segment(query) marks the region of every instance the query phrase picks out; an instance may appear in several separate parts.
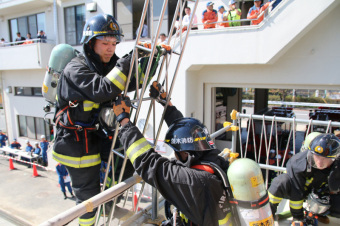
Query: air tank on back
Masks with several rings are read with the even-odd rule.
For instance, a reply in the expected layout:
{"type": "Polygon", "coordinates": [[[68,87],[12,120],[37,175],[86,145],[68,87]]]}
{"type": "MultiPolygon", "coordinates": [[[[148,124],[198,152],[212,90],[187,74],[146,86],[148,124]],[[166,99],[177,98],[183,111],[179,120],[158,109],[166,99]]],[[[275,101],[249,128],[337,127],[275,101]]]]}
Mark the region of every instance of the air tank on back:
{"type": "Polygon", "coordinates": [[[55,104],[56,99],[57,87],[58,81],[61,74],[66,65],[75,57],[78,55],[78,51],[76,50],[71,46],[67,44],[60,44],[56,46],[55,46],[52,51],[50,57],[47,71],[46,72],[42,87],[42,93],[46,100],[47,101],[52,104],[55,104]]]}
{"type": "Polygon", "coordinates": [[[241,158],[234,161],[230,166],[227,173],[228,177],[232,190],[234,198],[234,202],[237,206],[237,209],[240,220],[242,226],[257,225],[267,225],[269,226],[274,225],[274,221],[270,207],[268,195],[265,187],[263,178],[261,170],[258,164],[254,161],[250,159],[245,158],[241,158]]]}

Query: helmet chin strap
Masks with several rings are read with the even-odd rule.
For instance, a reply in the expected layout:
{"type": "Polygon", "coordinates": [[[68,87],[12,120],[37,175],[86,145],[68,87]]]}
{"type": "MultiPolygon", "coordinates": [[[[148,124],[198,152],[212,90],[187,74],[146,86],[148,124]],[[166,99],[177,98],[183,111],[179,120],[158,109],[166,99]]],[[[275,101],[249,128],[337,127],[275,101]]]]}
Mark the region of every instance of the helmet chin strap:
{"type": "Polygon", "coordinates": [[[313,154],[309,151],[307,155],[307,172],[311,172],[312,168],[313,160],[313,154]]]}
{"type": "Polygon", "coordinates": [[[183,159],[181,154],[179,153],[181,152],[175,152],[175,154],[181,162],[185,163],[186,162],[188,158],[184,159],[183,159]]]}

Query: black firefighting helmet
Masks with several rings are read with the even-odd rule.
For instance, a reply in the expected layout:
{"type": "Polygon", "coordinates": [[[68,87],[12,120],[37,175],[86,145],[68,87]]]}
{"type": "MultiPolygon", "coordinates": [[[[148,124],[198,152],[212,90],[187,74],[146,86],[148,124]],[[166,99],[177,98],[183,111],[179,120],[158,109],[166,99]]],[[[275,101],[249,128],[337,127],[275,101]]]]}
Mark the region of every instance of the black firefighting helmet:
{"type": "Polygon", "coordinates": [[[83,30],[83,35],[81,40],[81,44],[88,44],[88,43],[92,38],[100,36],[112,36],[116,37],[117,41],[117,43],[121,42],[121,37],[124,36],[121,28],[118,23],[113,16],[106,14],[99,14],[89,19],[86,23],[83,30]]]}
{"type": "Polygon", "coordinates": [[[165,139],[165,143],[167,144],[177,152],[186,151],[207,151],[212,149],[216,149],[215,145],[210,136],[208,129],[198,120],[194,118],[182,118],[174,121],[167,131],[165,139]]]}
{"type": "Polygon", "coordinates": [[[340,150],[340,140],[333,134],[328,133],[326,134],[322,134],[315,137],[311,142],[309,146],[309,150],[314,154],[329,158],[335,158],[339,156],[340,150]]]}

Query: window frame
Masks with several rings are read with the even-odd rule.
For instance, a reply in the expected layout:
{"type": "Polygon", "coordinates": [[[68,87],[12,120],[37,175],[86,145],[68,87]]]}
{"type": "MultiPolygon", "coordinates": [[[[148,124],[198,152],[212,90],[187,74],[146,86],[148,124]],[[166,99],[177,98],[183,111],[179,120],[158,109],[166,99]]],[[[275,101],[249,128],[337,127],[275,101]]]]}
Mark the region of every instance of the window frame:
{"type": "Polygon", "coordinates": [[[46,16],[45,12],[41,12],[41,13],[32,14],[24,16],[13,18],[9,19],[8,22],[10,33],[10,38],[11,42],[14,42],[16,38],[16,33],[19,31],[21,34],[21,36],[26,38],[27,33],[31,33],[31,38],[33,39],[37,37],[38,35],[38,31],[41,30],[45,30],[46,25],[45,14],[46,16]],[[20,19],[24,19],[25,18],[26,20],[26,28],[25,28],[27,32],[24,35],[21,31],[24,29],[20,29],[18,20],[20,19]],[[33,28],[30,28],[30,17],[31,19],[33,15],[35,18],[35,28],[38,30],[34,31],[36,30],[33,31],[33,28]],[[15,27],[16,25],[16,29],[15,32],[12,26],[12,21],[16,21],[15,27]],[[39,21],[39,19],[43,18],[43,21],[39,21]],[[43,13],[43,16],[39,16],[37,15],[42,15],[43,13]]]}
{"type": "Polygon", "coordinates": [[[48,121],[47,123],[44,118],[38,117],[21,115],[17,115],[18,129],[19,138],[20,137],[24,137],[26,138],[40,140],[40,135],[45,135],[47,141],[51,141],[52,140],[51,136],[55,134],[51,134],[51,130],[54,131],[53,125],[51,125],[51,119],[47,119],[48,121]],[[38,129],[37,128],[39,124],[38,120],[42,120],[44,121],[44,125],[38,129]],[[34,123],[31,123],[33,128],[28,128],[28,119],[29,119],[34,123]],[[43,134],[41,130],[41,129],[44,129],[43,134]],[[34,134],[34,136],[33,136],[29,134],[34,134]],[[25,123],[24,124],[24,125],[21,124],[25,123]],[[19,119],[21,118],[22,120],[19,119]]]}
{"type": "Polygon", "coordinates": [[[43,91],[39,92],[35,91],[38,89],[41,90],[41,87],[30,87],[16,86],[18,87],[14,87],[14,96],[22,96],[39,97],[43,97],[42,92],[43,91]],[[23,89],[23,94],[18,94],[19,90],[19,89],[23,89]],[[25,90],[30,93],[27,93],[29,94],[25,93],[25,90]]]}
{"type": "Polygon", "coordinates": [[[80,42],[82,37],[83,29],[85,25],[86,21],[86,15],[85,4],[78,4],[80,5],[75,5],[67,7],[64,7],[63,11],[64,13],[64,27],[65,39],[65,43],[66,43],[72,46],[78,45],[82,44],[80,42]],[[74,23],[72,26],[73,30],[69,32],[65,29],[68,27],[69,27],[67,23],[68,22],[68,18],[70,18],[66,11],[69,9],[73,9],[74,23]],[[81,7],[83,11],[83,18],[82,23],[81,21],[82,26],[78,26],[79,21],[77,21],[77,17],[78,13],[77,8],[79,11],[79,7],[81,7]],[[69,33],[70,34],[73,33],[71,34],[75,35],[75,43],[70,43],[70,39],[69,41],[67,37],[69,33]]]}

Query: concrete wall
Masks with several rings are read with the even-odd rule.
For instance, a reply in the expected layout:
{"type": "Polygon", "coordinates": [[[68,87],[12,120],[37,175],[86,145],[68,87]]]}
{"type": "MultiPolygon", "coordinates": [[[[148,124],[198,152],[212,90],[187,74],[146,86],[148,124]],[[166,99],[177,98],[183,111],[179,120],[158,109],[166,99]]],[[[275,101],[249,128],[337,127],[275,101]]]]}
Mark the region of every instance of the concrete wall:
{"type": "Polygon", "coordinates": [[[46,103],[43,97],[27,96],[14,96],[14,87],[24,86],[25,87],[40,87],[42,83],[44,76],[40,70],[26,70],[24,71],[6,71],[2,72],[3,86],[4,87],[12,86],[12,93],[3,92],[3,96],[5,115],[7,119],[7,126],[9,138],[11,140],[18,136],[18,123],[17,116],[20,115],[36,117],[44,117],[43,107],[46,103]],[[20,76],[20,79],[17,78],[20,76]]]}

